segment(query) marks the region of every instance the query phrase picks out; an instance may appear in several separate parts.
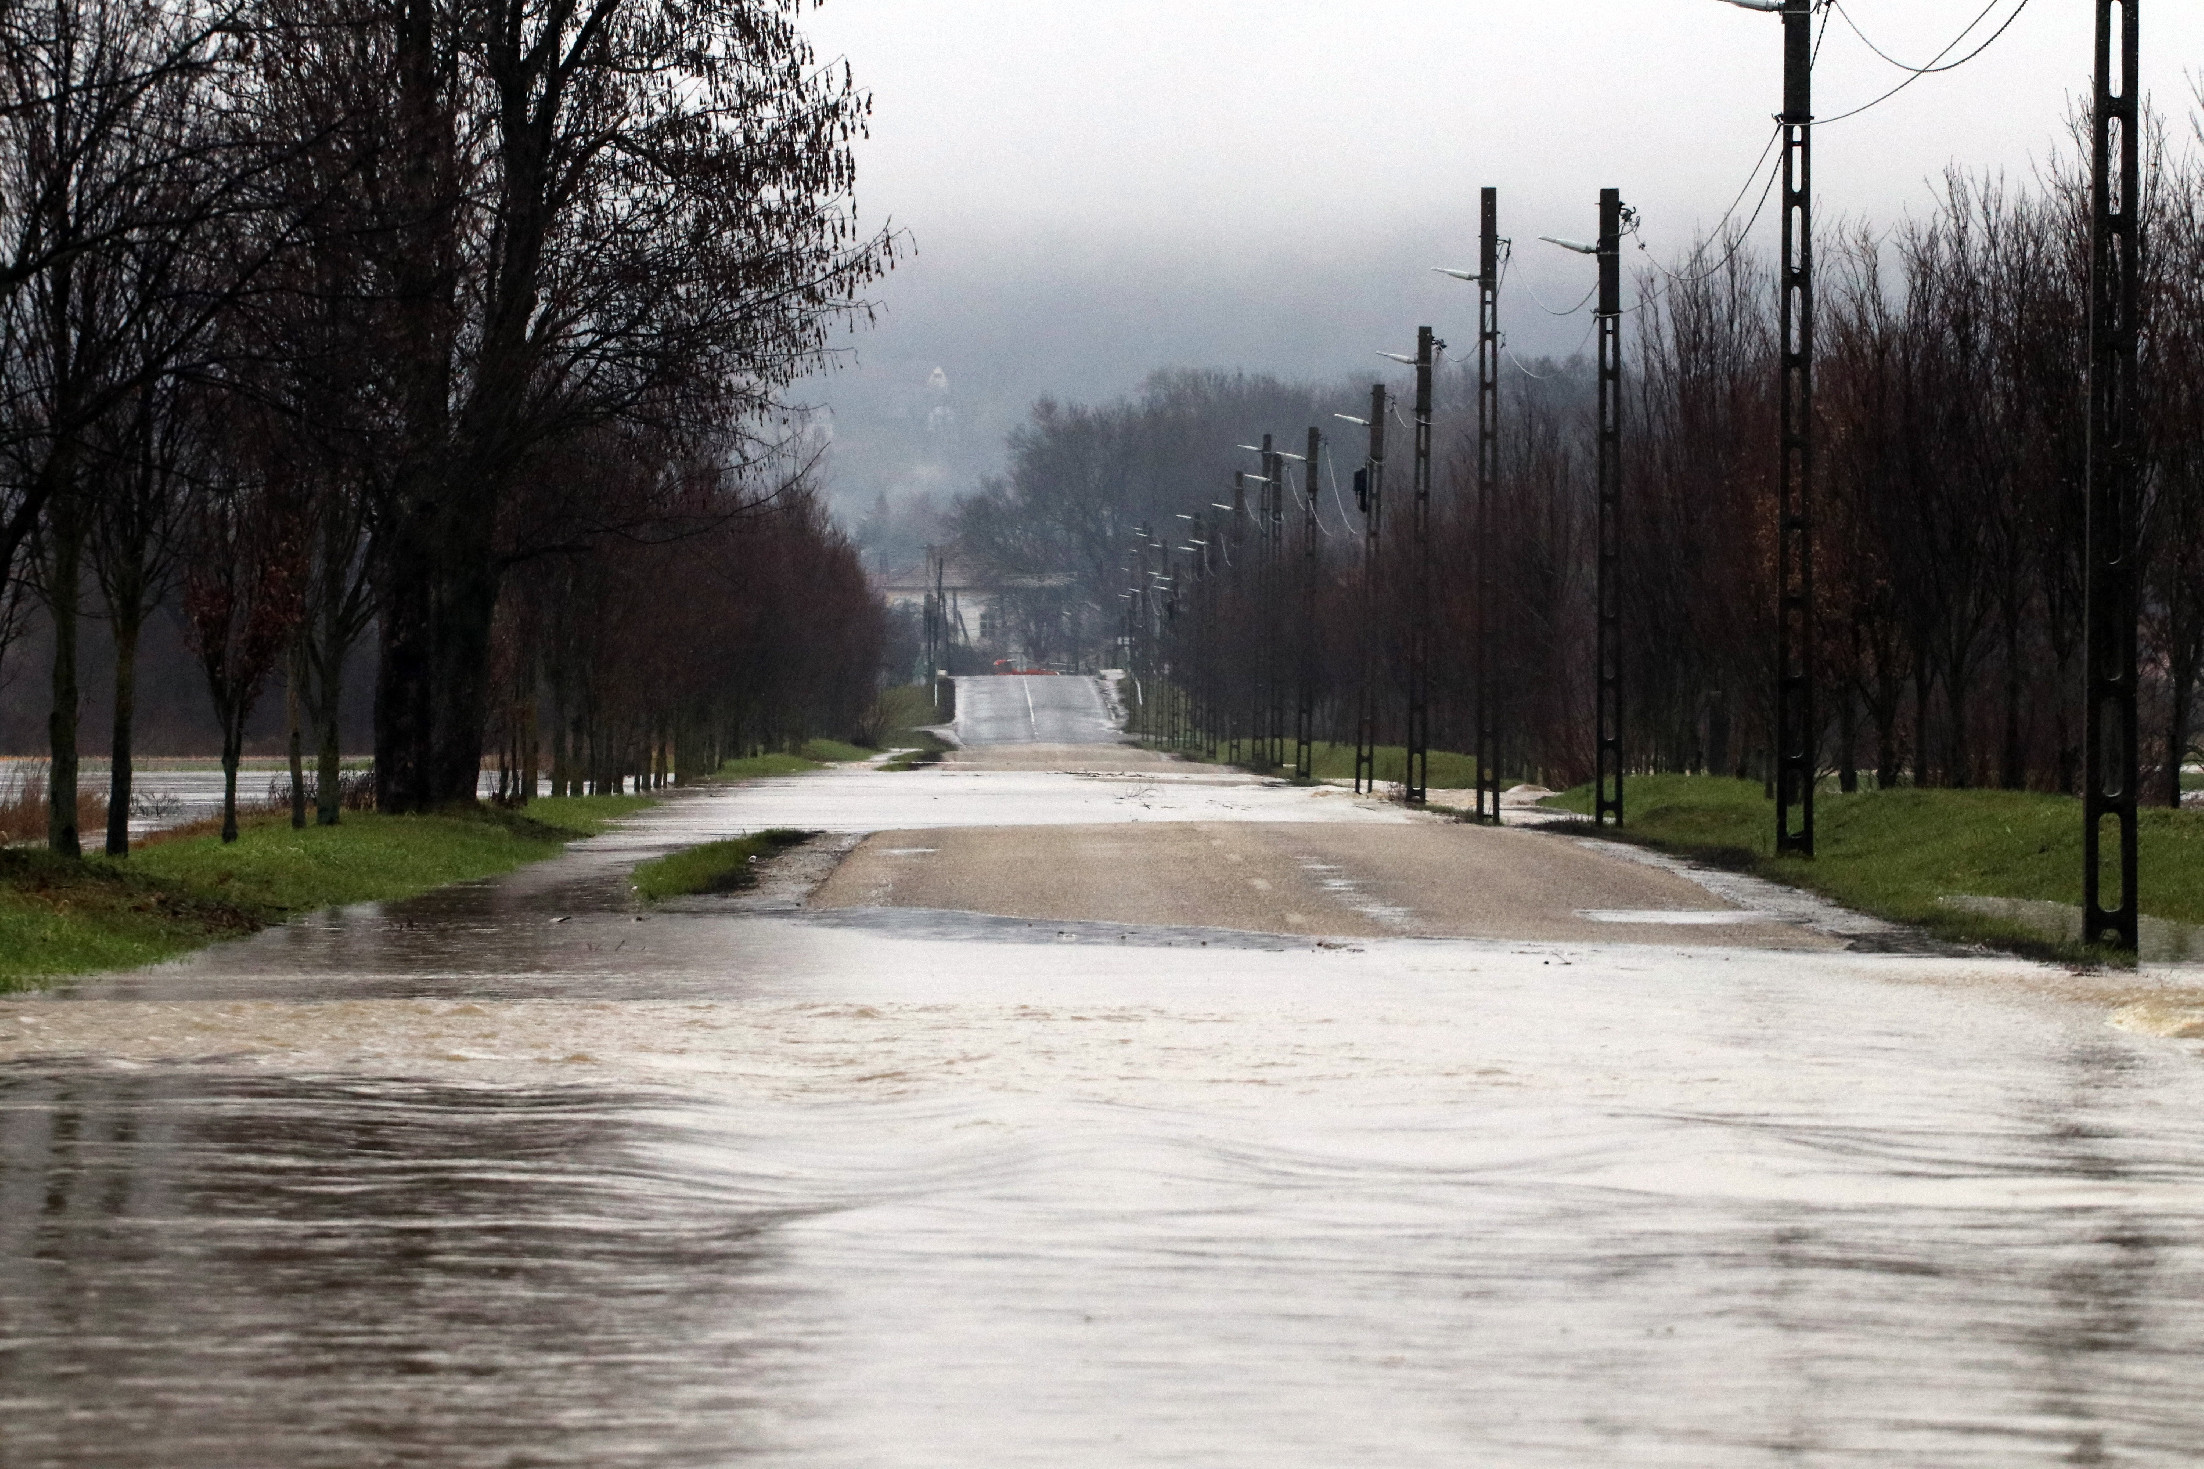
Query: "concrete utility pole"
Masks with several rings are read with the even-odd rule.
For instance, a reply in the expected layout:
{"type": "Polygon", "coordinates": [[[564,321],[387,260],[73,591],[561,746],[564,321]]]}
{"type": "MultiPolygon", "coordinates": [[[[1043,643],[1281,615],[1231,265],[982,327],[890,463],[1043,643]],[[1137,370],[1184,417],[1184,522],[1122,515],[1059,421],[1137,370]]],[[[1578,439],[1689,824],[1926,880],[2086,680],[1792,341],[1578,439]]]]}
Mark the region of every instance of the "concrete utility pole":
{"type": "Polygon", "coordinates": [[[1622,414],[1620,260],[1623,208],[1618,190],[1611,188],[1601,191],[1597,253],[1599,273],[1597,318],[1598,356],[1597,485],[1598,508],[1596,698],[1596,759],[1595,822],[1603,826],[1611,818],[1618,827],[1624,821],[1623,706],[1619,555],[1621,534],[1621,418],[1622,414]]]}
{"type": "Polygon", "coordinates": [[[1318,513],[1317,478],[1322,448],[1321,430],[1312,425],[1308,430],[1304,477],[1304,525],[1298,649],[1297,706],[1295,729],[1295,779],[1310,780],[1313,772],[1313,738],[1317,650],[1318,595],[1321,527],[1318,513]]]}
{"type": "Polygon", "coordinates": [[[1478,635],[1476,709],[1477,816],[1496,825],[1500,823],[1498,756],[1492,673],[1496,655],[1494,607],[1498,578],[1494,563],[1501,547],[1498,523],[1499,433],[1498,388],[1501,339],[1498,315],[1499,253],[1497,190],[1488,186],[1482,190],[1479,275],[1480,312],[1478,365],[1477,542],[1476,618],[1478,635]]]}
{"type": "Polygon", "coordinates": [[[1382,383],[1373,385],[1369,419],[1335,415],[1347,421],[1366,424],[1370,433],[1366,467],[1356,474],[1357,499],[1365,518],[1361,629],[1361,663],[1358,702],[1355,789],[1358,794],[1375,790],[1375,755],[1377,732],[1377,606],[1381,545],[1387,390],[1382,383]]]}
{"type": "Polygon", "coordinates": [[[2138,797],[2136,507],[2140,429],[2138,409],[2140,232],[2139,0],[2097,0],[2093,165],[2086,575],[2084,942],[2135,950],[2138,941],[2137,816],[2138,797]],[[2118,883],[2107,900],[2104,846],[2109,825],[2118,851],[2118,883]]]}
{"type": "Polygon", "coordinates": [[[929,544],[925,549],[925,590],[922,595],[923,628],[925,676],[938,714],[939,708],[937,628],[938,614],[932,584],[934,548],[929,544]]]}
{"type": "Polygon", "coordinates": [[[1427,803],[1428,787],[1431,584],[1430,503],[1434,373],[1437,344],[1431,327],[1419,327],[1416,356],[1409,360],[1415,368],[1414,453],[1412,472],[1411,599],[1407,632],[1407,707],[1405,793],[1406,804],[1421,806],[1427,803]]]}
{"type": "Polygon", "coordinates": [[[1815,850],[1814,800],[1819,768],[1813,544],[1815,288],[1813,270],[1811,175],[1813,38],[1811,21],[1814,0],[1788,0],[1783,11],[1785,69],[1780,294],[1780,463],[1778,487],[1778,696],[1777,851],[1812,856],[1815,850]]]}
{"type": "MultiPolygon", "coordinates": [[[[1227,563],[1234,594],[1233,600],[1235,619],[1234,648],[1239,651],[1238,624],[1244,620],[1245,594],[1249,553],[1245,531],[1248,519],[1246,489],[1250,477],[1245,471],[1235,471],[1231,529],[1227,544],[1227,563]]],[[[1253,712],[1238,693],[1249,685],[1249,669],[1235,665],[1228,672],[1233,695],[1228,698],[1225,716],[1229,764],[1241,764],[1243,738],[1252,739],[1253,712]]]]}
{"type": "Polygon", "coordinates": [[[1275,449],[1272,434],[1262,436],[1261,460],[1265,482],[1263,501],[1261,588],[1258,600],[1263,642],[1262,761],[1273,768],[1283,763],[1285,731],[1284,695],[1283,516],[1284,482],[1282,457],[1275,449]]]}

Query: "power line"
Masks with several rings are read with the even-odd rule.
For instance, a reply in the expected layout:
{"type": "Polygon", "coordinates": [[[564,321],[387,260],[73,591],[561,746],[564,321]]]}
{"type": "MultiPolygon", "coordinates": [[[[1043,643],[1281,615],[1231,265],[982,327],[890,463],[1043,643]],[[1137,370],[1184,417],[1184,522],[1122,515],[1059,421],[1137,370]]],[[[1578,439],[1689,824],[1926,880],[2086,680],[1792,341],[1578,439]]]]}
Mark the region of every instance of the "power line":
{"type": "Polygon", "coordinates": [[[1631,233],[1639,238],[1640,247],[1654,267],[1668,277],[1668,282],[1659,290],[1648,296],[1642,296],[1632,308],[1634,313],[1656,303],[1678,285],[1695,285],[1710,278],[1727,267],[1745,245],[1763,213],[1781,172],[1781,159],[1771,168],[1755,211],[1743,228],[1735,233],[1729,247],[1720,260],[1704,271],[1687,279],[1669,270],[1650,254],[1634,224],[1631,233]]]}
{"type": "MultiPolygon", "coordinates": [[[[1955,69],[1972,57],[1940,65],[1941,58],[1973,32],[2005,0],[1991,0],[1952,44],[1927,66],[1916,67],[1891,56],[1866,35],[1838,0],[1832,0],[1831,9],[1842,15],[1849,29],[1879,58],[1898,69],[1920,75],[1930,75],[1955,69]]],[[[2022,1],[1998,32],[2010,26],[2027,4],[2027,0],[2022,1]]],[[[1994,43],[1998,36],[1992,35],[1989,43],[1994,43]]]]}
{"type": "MultiPolygon", "coordinates": [[[[2021,0],[1999,29],[1973,51],[1948,65],[1941,64],[2002,0],[1992,0],[1991,10],[1986,10],[1935,57],[1927,68],[1903,68],[1910,72],[1906,79],[1880,96],[1857,108],[1827,119],[1817,119],[1817,125],[1825,126],[1854,118],[1879,106],[1905,90],[1925,76],[1953,70],[1979,57],[2007,33],[2028,6],[2031,0],[2021,0]]],[[[1848,26],[1852,22],[1847,14],[1848,26]]]]}
{"type": "Polygon", "coordinates": [[[1574,306],[1566,310],[1556,310],[1546,305],[1533,288],[1527,284],[1523,288],[1537,306],[1551,316],[1560,317],[1567,317],[1579,314],[1597,293],[1596,283],[1591,291],[1574,306]]]}

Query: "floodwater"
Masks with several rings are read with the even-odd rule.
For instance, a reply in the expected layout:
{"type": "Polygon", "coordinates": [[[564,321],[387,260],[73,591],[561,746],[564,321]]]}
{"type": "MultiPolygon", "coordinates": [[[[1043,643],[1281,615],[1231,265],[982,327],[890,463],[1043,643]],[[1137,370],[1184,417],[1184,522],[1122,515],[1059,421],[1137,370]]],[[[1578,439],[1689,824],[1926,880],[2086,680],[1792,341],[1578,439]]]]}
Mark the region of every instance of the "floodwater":
{"type": "Polygon", "coordinates": [[[845,770],[678,799],[615,835],[504,881],[315,917],[172,966],[0,1004],[0,1466],[323,1466],[1391,1466],[2192,1464],[2204,1439],[2204,1071],[2197,1044],[2117,1029],[2091,986],[2009,960],[1705,948],[1391,940],[1348,944],[881,910],[809,914],[770,892],[642,914],[623,895],[625,865],[667,845],[768,825],[900,830],[947,822],[1260,819],[1405,820],[1397,811],[1250,783],[845,770]]]}

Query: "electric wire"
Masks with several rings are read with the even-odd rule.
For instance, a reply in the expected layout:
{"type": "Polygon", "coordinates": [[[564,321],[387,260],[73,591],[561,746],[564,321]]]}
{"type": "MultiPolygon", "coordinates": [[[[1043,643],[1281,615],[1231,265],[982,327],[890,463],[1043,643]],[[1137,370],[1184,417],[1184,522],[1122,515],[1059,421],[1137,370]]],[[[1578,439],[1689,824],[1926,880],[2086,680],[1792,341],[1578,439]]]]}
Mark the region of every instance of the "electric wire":
{"type": "Polygon", "coordinates": [[[1524,291],[1539,308],[1554,317],[1564,318],[1578,314],[1596,296],[1598,288],[1596,284],[1576,305],[1566,310],[1555,310],[1547,305],[1538,295],[1534,288],[1525,283],[1524,291]]]}
{"type": "Polygon", "coordinates": [[[1352,526],[1338,482],[1335,459],[1327,442],[1323,450],[1327,476],[1343,529],[1346,534],[1352,535],[1352,526]]]}
{"type": "Polygon", "coordinates": [[[1534,372],[1522,363],[1511,348],[1503,347],[1503,351],[1512,365],[1525,376],[1537,381],[1550,381],[1553,375],[1534,372]]]}
{"type": "MultiPolygon", "coordinates": [[[[1941,58],[1963,41],[2005,0],[1992,0],[1944,51],[1927,66],[1916,67],[1895,58],[1878,46],[1861,29],[1839,0],[1832,0],[1829,8],[1841,15],[1855,36],[1879,58],[1898,69],[1920,75],[1932,75],[1956,69],[1972,59],[1972,55],[1959,61],[1940,64],[1941,58]]],[[[2020,0],[2013,13],[1982,48],[1994,43],[2026,7],[2028,0],[2020,0]]]]}
{"type": "Polygon", "coordinates": [[[1767,180],[1753,214],[1742,229],[1736,232],[1721,259],[1697,275],[1687,278],[1669,270],[1653,257],[1633,224],[1630,233],[1639,240],[1639,247],[1650,264],[1668,278],[1667,282],[1649,295],[1642,295],[1629,310],[1635,314],[1658,302],[1679,285],[1686,286],[1699,284],[1725,269],[1744,247],[1771,197],[1781,172],[1782,161],[1779,157],[1775,166],[1769,169],[1767,180]]]}
{"type": "MultiPolygon", "coordinates": [[[[1980,24],[1980,16],[1933,59],[1929,69],[1910,69],[1907,78],[1888,91],[1859,107],[1826,119],[1817,119],[1817,125],[1826,126],[1852,119],[1877,107],[1901,93],[1925,76],[1956,69],[1979,57],[2004,36],[2027,8],[2031,0],[2022,0],[2000,28],[1972,52],[1947,66],[1939,64],[1980,24]]],[[[2003,0],[1993,0],[1992,9],[2003,0]]]]}

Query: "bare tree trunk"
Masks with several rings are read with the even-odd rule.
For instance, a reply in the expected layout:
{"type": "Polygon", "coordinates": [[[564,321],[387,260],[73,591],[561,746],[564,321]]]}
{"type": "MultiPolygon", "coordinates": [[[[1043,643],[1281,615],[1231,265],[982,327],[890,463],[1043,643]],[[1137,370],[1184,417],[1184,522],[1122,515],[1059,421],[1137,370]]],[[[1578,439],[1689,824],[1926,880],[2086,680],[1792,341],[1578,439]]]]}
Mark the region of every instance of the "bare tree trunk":
{"type": "Polygon", "coordinates": [[[2025,754],[2022,735],[2023,680],[2020,659],[2021,615],[2016,592],[2006,599],[2003,621],[2004,645],[2004,725],[2000,783],[2005,790],[2021,790],[2026,786],[2025,754]]]}
{"type": "Polygon", "coordinates": [[[1858,734],[1858,701],[1854,690],[1848,683],[1839,693],[1839,741],[1840,745],[1839,782],[1840,791],[1845,794],[1858,793],[1860,783],[1856,757],[1858,734]]]}
{"type": "Polygon", "coordinates": [[[541,756],[536,737],[536,697],[529,693],[529,699],[520,709],[520,804],[526,806],[536,798],[536,767],[541,756]]]}
{"type": "Polygon", "coordinates": [[[223,714],[223,734],[222,765],[224,776],[224,815],[221,839],[224,844],[234,843],[240,837],[237,804],[237,782],[241,753],[243,717],[233,711],[225,710],[223,714]]]}
{"type": "Polygon", "coordinates": [[[319,747],[316,820],[318,825],[331,826],[339,824],[341,817],[341,797],[342,765],[340,732],[338,727],[336,699],[325,699],[322,712],[318,715],[319,747]]]}
{"type": "Polygon", "coordinates": [[[78,675],[79,581],[82,556],[83,528],[74,496],[64,492],[49,501],[52,548],[49,589],[54,641],[51,681],[52,705],[49,720],[49,848],[71,858],[82,855],[78,825],[80,692],[78,675]]]}
{"type": "Polygon", "coordinates": [[[142,624],[140,616],[117,616],[114,631],[115,649],[114,700],[110,747],[111,770],[105,852],[110,857],[123,857],[129,853],[129,821],[134,795],[134,726],[136,658],[142,624]]]}
{"type": "Polygon", "coordinates": [[[2172,660],[2166,786],[2167,805],[2178,810],[2182,803],[2182,776],[2189,744],[2195,680],[2195,662],[2177,652],[2172,660]]]}
{"type": "Polygon", "coordinates": [[[1914,674],[1915,714],[1913,761],[1913,782],[1918,789],[1930,786],[1929,752],[1931,743],[1929,736],[1929,714],[1932,679],[1927,658],[1917,655],[1914,674]]]}
{"type": "Polygon", "coordinates": [[[290,794],[291,824],[294,830],[303,830],[307,824],[300,686],[304,676],[303,635],[294,639],[289,657],[286,684],[287,749],[291,788],[290,794]]]}
{"type": "Polygon", "coordinates": [[[1964,658],[1956,654],[1948,662],[1945,681],[1947,719],[1945,785],[1955,789],[1964,789],[1972,784],[1972,774],[1967,745],[1967,700],[1971,687],[1970,671],[1964,658]]]}

